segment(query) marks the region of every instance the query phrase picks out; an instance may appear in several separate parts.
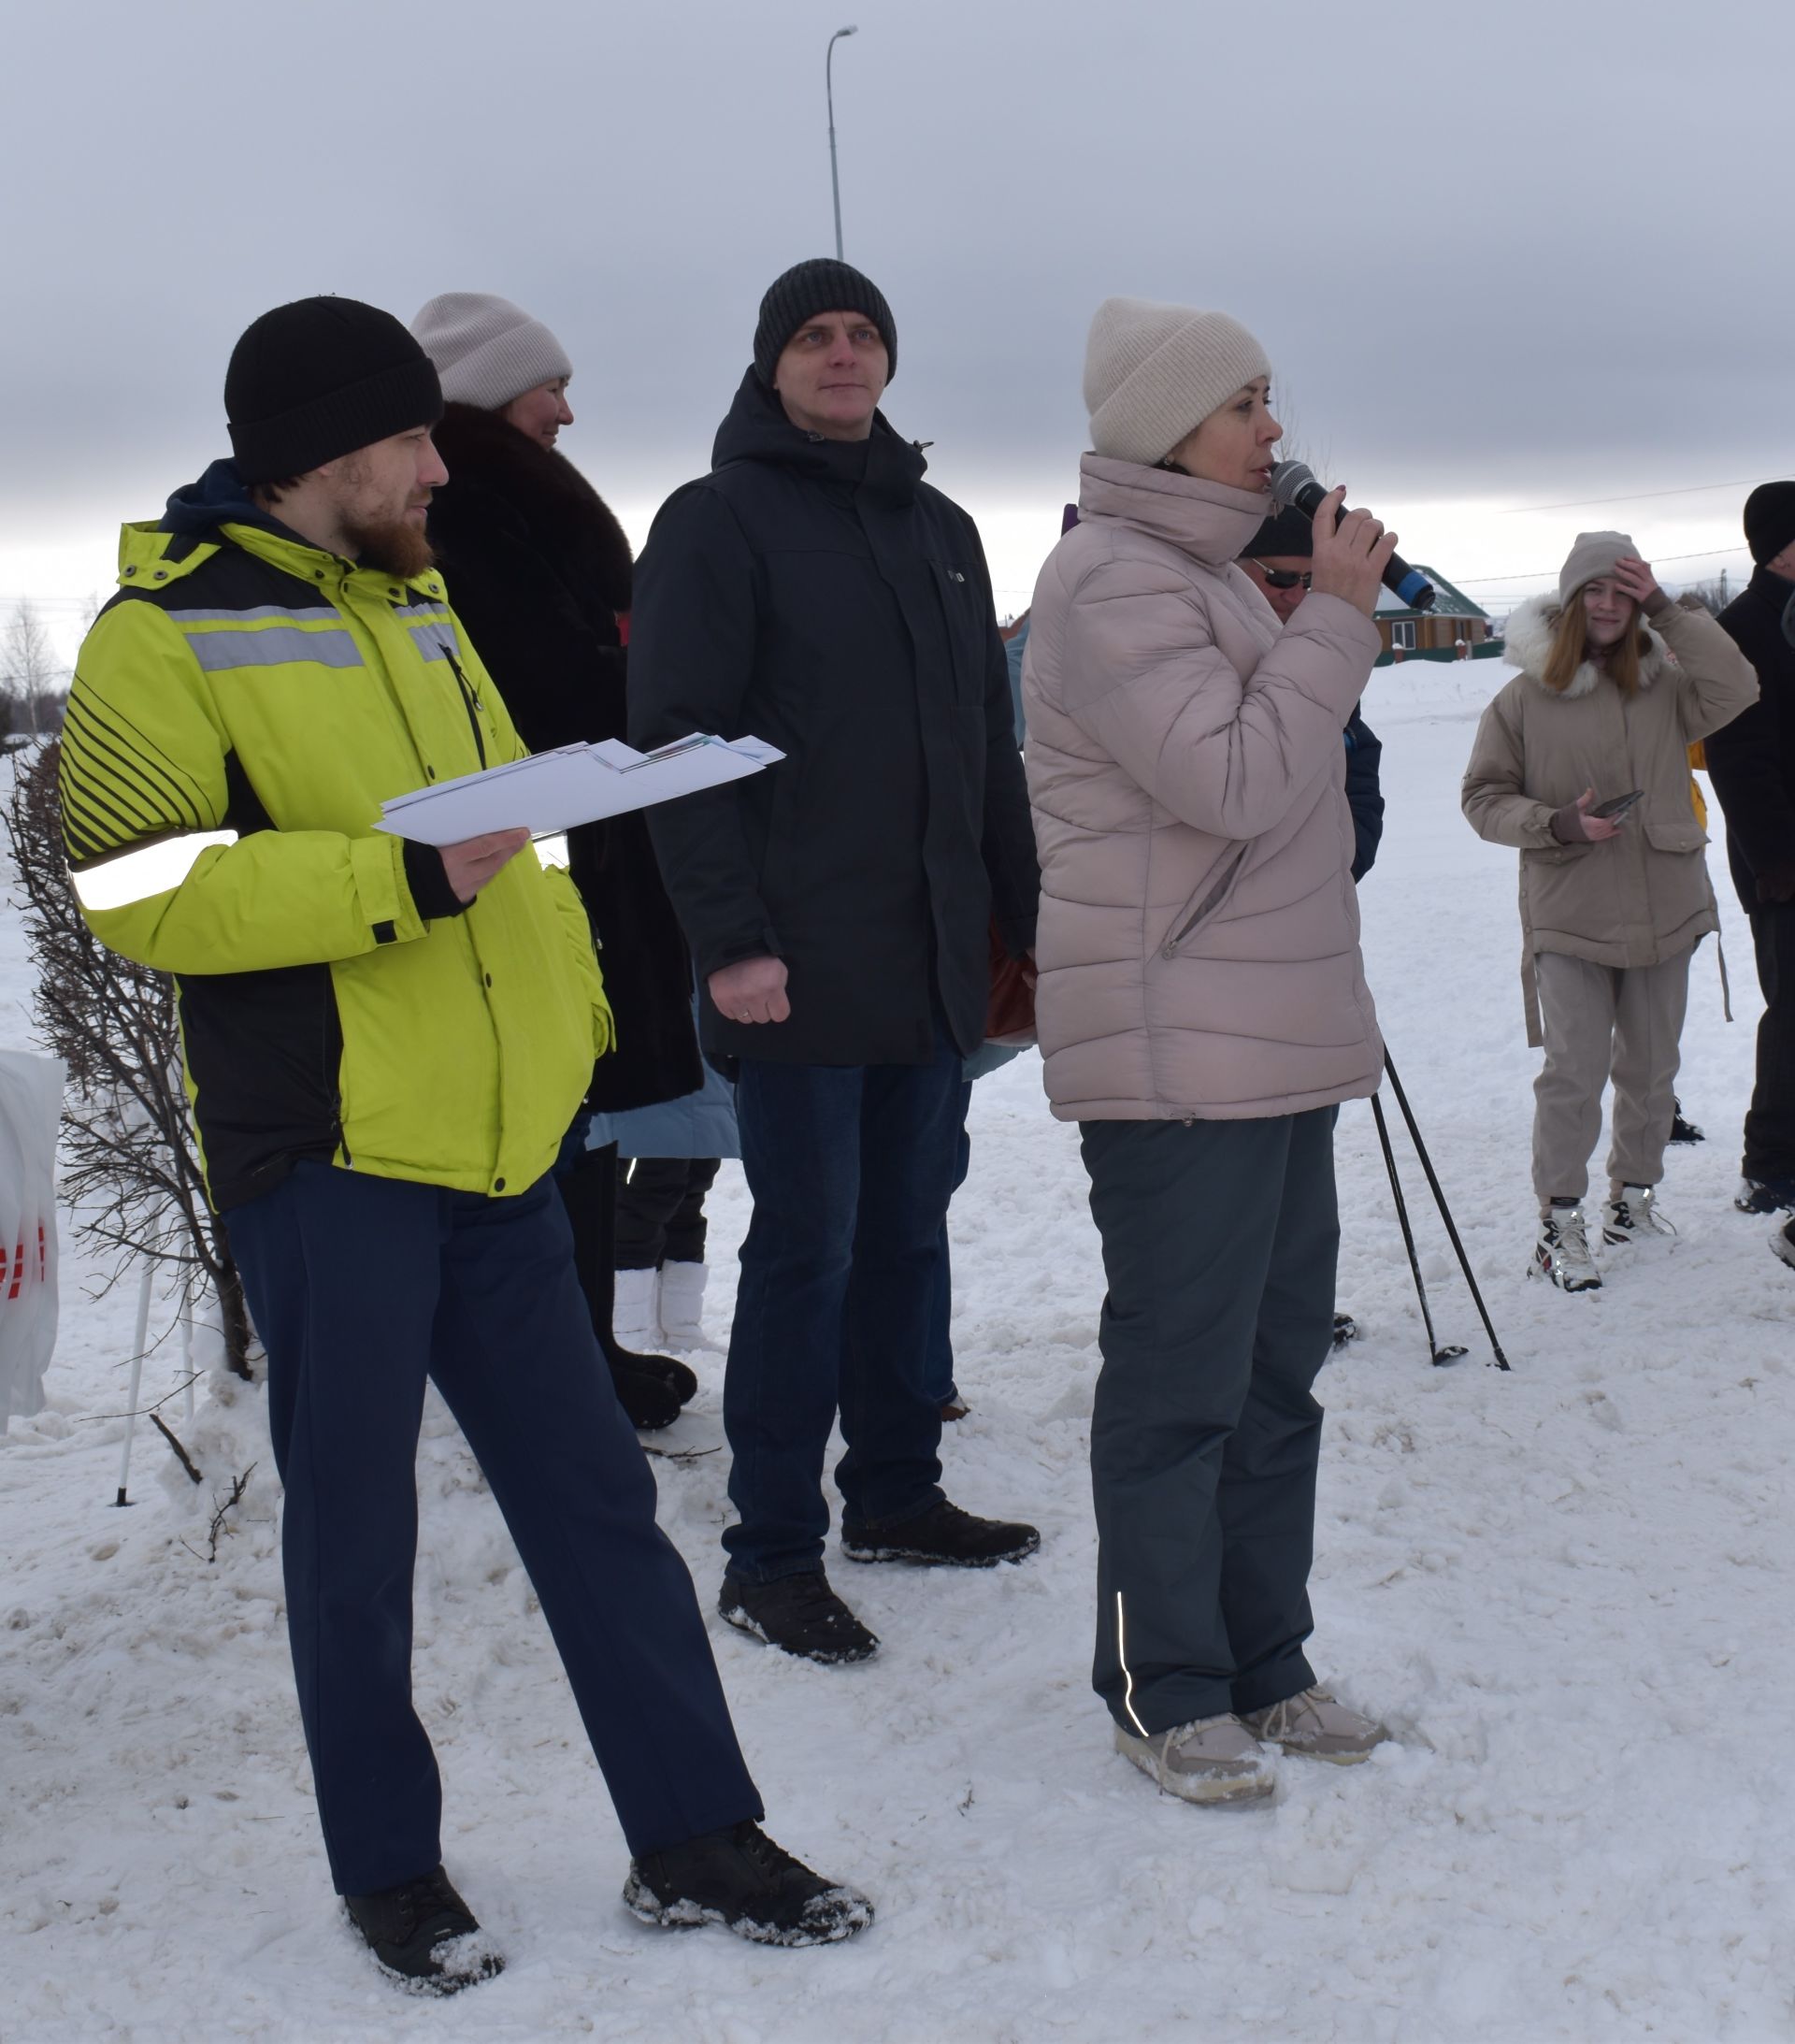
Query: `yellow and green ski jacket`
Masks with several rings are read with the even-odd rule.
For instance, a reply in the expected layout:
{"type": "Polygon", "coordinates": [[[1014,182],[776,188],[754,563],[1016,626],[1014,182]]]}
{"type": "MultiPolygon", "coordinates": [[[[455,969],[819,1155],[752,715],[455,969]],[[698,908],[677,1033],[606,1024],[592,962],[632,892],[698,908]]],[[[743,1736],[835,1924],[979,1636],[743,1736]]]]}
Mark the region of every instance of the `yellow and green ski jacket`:
{"type": "Polygon", "coordinates": [[[301,1159],[490,1196],[521,1194],[551,1166],[612,1030],[585,910],[566,873],[521,854],[462,912],[434,851],[372,828],[384,799],[524,756],[524,749],[433,569],[406,581],[313,548],[241,501],[229,464],[215,464],[194,491],[177,494],[162,525],[123,528],[118,592],[97,618],[79,653],[62,746],[60,786],[70,874],[90,928],[108,947],[176,976],[187,1088],[213,1207],[225,1212],[271,1188],[301,1159]]]}

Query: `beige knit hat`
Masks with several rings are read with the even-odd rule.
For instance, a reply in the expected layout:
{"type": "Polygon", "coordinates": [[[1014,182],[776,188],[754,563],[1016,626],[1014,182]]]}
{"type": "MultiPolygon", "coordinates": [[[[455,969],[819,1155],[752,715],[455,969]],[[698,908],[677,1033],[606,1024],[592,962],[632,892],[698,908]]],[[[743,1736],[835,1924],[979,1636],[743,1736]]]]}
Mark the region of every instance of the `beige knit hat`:
{"type": "Polygon", "coordinates": [[[1151,466],[1160,461],[1189,433],[1245,384],[1271,372],[1268,358],[1258,341],[1230,316],[1130,297],[1109,297],[1098,308],[1088,337],[1084,382],[1093,452],[1100,455],[1151,466]]]}
{"type": "Polygon", "coordinates": [[[432,360],[440,377],[444,399],[496,411],[525,392],[573,374],[569,358],[553,333],[512,302],[494,295],[452,291],[431,299],[411,322],[411,332],[432,360]]]}
{"type": "Polygon", "coordinates": [[[1630,536],[1615,531],[1579,533],[1561,569],[1559,580],[1560,604],[1567,604],[1587,583],[1611,574],[1620,558],[1638,555],[1638,549],[1630,536]]]}

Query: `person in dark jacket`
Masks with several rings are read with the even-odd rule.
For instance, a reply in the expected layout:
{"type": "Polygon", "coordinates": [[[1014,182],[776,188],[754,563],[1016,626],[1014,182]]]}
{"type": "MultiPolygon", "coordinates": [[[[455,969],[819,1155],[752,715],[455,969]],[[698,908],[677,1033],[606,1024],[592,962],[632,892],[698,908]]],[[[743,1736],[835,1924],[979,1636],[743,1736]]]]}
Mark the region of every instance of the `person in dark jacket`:
{"type": "Polygon", "coordinates": [[[711,474],[679,490],[660,511],[638,572],[630,679],[630,742],[647,749],[696,730],[768,740],[787,756],[767,773],[667,806],[650,819],[663,872],[698,967],[705,1051],[740,1063],[738,1103],[744,1169],[754,1200],[726,1369],[724,1418],[734,1455],[723,1616],[783,1649],[826,1662],[865,1658],[878,1642],[829,1589],[822,1560],[829,1517],[820,1475],[838,1408],[848,1451],[836,1470],[849,1558],[984,1566],[1034,1551],[1034,1528],[970,1518],[940,1490],[941,1414],[924,1381],[932,1279],[956,1159],[963,1058],[984,1043],[992,918],[1012,957],[1033,946],[1039,875],[990,585],[976,526],[924,480],[925,459],[876,409],[896,362],[896,325],[877,286],[846,264],[813,260],[783,274],[763,298],[752,366],[716,438],[711,474]]]}
{"type": "MultiPolygon", "coordinates": [[[[1238,562],[1264,596],[1282,624],[1288,622],[1309,591],[1314,531],[1309,517],[1293,509],[1285,509],[1266,520],[1238,562]]],[[[1355,856],[1351,871],[1355,883],[1362,879],[1374,862],[1382,834],[1385,805],[1380,784],[1381,744],[1356,705],[1343,734],[1346,754],[1346,794],[1354,826],[1355,856]]]]}
{"type": "MultiPolygon", "coordinates": [[[[451,479],[431,506],[428,533],[452,580],[459,611],[532,751],[625,736],[626,655],[619,621],[630,612],[632,563],[629,542],[610,508],[555,445],[560,428],[574,420],[566,397],[572,364],[553,332],[515,305],[493,295],[457,292],[437,295],[414,318],[412,331],[437,366],[447,404],[435,438],[451,479]]],[[[586,1104],[605,1115],[668,1101],[696,1089],[703,1080],[690,1013],[690,958],[658,872],[642,814],[581,826],[567,835],[569,871],[594,922],[617,1028],[615,1054],[597,1062],[586,1104]]],[[[621,1402],[634,1425],[650,1430],[668,1425],[698,1387],[695,1374],[676,1359],[622,1347],[612,1330],[617,1151],[568,1145],[556,1181],[574,1231],[581,1283],[621,1402]]]]}
{"type": "MultiPolygon", "coordinates": [[[[1756,1084],[1745,1128],[1743,1185],[1735,1203],[1748,1213],[1795,1209],[1795,650],[1788,629],[1795,595],[1795,480],[1760,485],[1746,500],[1743,522],[1756,569],[1747,586],[1718,619],[1751,662],[1761,684],[1759,701],[1705,741],[1706,767],[1727,821],[1729,856],[1734,884],[1750,922],[1765,1007],[1758,1030],[1756,1084]]],[[[1795,1263],[1795,1222],[1780,1227],[1772,1245],[1785,1260],[1795,1263]]]]}

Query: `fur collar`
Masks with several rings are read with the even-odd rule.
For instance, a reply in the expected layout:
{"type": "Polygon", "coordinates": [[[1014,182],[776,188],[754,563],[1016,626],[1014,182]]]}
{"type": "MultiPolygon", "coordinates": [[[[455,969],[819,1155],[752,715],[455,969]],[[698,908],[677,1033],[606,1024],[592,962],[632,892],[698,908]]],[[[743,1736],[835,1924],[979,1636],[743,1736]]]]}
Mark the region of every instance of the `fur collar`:
{"type": "Polygon", "coordinates": [[[453,513],[456,485],[499,497],[524,521],[537,543],[571,571],[592,578],[604,603],[613,612],[627,612],[631,601],[632,558],[628,540],[616,517],[582,474],[559,451],[550,450],[512,426],[497,413],[458,402],[448,403],[434,436],[452,478],[444,492],[445,512],[453,513]]]}
{"type": "MultiPolygon", "coordinates": [[[[1547,595],[1527,599],[1511,613],[1505,632],[1505,648],[1510,664],[1520,669],[1547,696],[1555,694],[1540,680],[1550,654],[1552,635],[1562,607],[1557,596],[1547,595]]],[[[1649,624],[1644,625],[1649,649],[1641,657],[1640,685],[1643,692],[1673,664],[1664,641],[1649,624]]],[[[1566,700],[1587,695],[1595,689],[1601,672],[1586,659],[1562,695],[1566,700]]]]}

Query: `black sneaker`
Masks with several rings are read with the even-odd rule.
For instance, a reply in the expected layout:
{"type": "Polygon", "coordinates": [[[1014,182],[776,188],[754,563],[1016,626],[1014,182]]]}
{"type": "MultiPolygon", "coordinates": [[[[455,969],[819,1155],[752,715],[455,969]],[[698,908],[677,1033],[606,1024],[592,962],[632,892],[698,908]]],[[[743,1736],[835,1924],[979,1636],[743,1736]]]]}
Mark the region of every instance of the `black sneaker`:
{"type": "Polygon", "coordinates": [[[725,1576],[719,1603],[720,1615],[731,1625],[791,1654],[829,1665],[863,1661],[876,1652],[880,1641],[833,1591],[820,1570],[783,1577],[766,1584],[752,1584],[725,1576]]]}
{"type": "Polygon", "coordinates": [[[1761,1181],[1745,1176],[1733,1202],[1738,1211],[1747,1214],[1770,1214],[1783,1210],[1795,1210],[1795,1178],[1778,1177],[1761,1181]]]}
{"type": "Polygon", "coordinates": [[[1770,1243],[1773,1254],[1790,1267],[1795,1269],[1795,1219],[1773,1232],[1770,1243]]]}
{"type": "Polygon", "coordinates": [[[678,1929],[719,1922],[744,1938],[759,1943],[798,1948],[842,1940],[871,1924],[874,1906],[860,1893],[820,1877],[768,1837],[754,1821],[746,1821],[632,1862],[624,1892],[625,1904],[643,1922],[678,1929]]]}
{"type": "Polygon", "coordinates": [[[1351,1315],[1336,1312],[1332,1320],[1331,1344],[1336,1348],[1344,1346],[1358,1337],[1358,1331],[1356,1320],[1351,1315]]]}
{"type": "Polygon", "coordinates": [[[1669,1143],[1675,1144],[1695,1144],[1705,1141],[1704,1130],[1691,1123],[1684,1116],[1679,1101],[1673,1099],[1673,1116],[1669,1143]]]}
{"type": "Polygon", "coordinates": [[[984,1567],[1023,1560],[1040,1547],[1040,1532],[1030,1525],[976,1518],[943,1498],[920,1515],[897,1522],[872,1522],[842,1527],[842,1546],[849,1558],[861,1562],[898,1562],[926,1565],[984,1567]]]}
{"type": "Polygon", "coordinates": [[[503,1958],[484,1939],[477,1921],[439,1865],[430,1873],[371,1894],[342,1898],[353,1922],[382,1968],[419,1991],[444,1995],[495,1977],[503,1970],[503,1958]]]}

